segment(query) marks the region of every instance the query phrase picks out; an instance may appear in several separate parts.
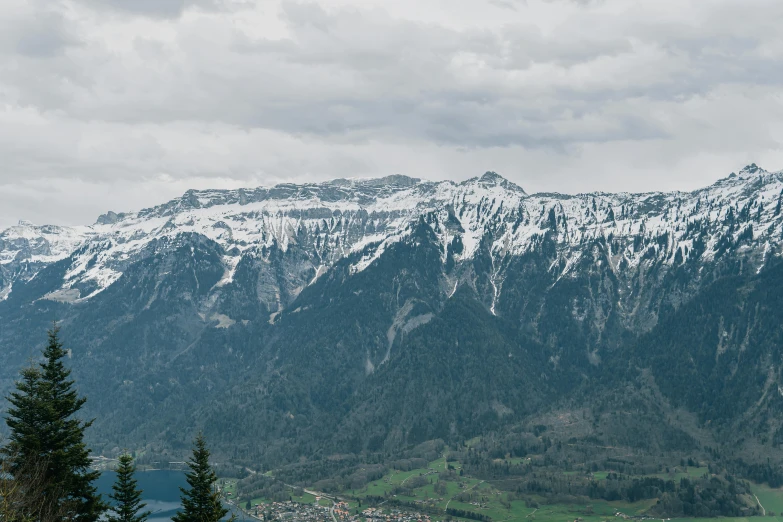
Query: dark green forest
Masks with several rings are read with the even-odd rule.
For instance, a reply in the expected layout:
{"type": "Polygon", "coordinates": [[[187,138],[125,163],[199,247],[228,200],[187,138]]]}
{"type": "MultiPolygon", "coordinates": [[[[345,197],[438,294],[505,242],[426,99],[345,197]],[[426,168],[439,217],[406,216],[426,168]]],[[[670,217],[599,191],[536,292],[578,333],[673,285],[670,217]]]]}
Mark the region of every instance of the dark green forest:
{"type": "MultiPolygon", "coordinates": [[[[55,324],[48,333],[48,342],[42,354],[42,362],[23,368],[14,390],[6,399],[10,405],[5,420],[10,435],[8,441],[0,446],[0,520],[7,522],[95,522],[106,519],[110,522],[145,522],[150,514],[141,500],[142,491],[137,488],[133,458],[126,452],[120,455],[116,482],[108,499],[103,499],[95,484],[101,473],[91,465],[90,450],[85,441],[85,434],[94,422],[81,420],[78,414],[88,399],[79,395],[66,362],[68,352],[58,337],[59,329],[55,324]]],[[[181,488],[183,508],[175,515],[176,522],[218,522],[228,513],[216,484],[217,477],[210,463],[205,439],[199,433],[194,442],[193,456],[188,463],[187,488],[181,488]]]]}

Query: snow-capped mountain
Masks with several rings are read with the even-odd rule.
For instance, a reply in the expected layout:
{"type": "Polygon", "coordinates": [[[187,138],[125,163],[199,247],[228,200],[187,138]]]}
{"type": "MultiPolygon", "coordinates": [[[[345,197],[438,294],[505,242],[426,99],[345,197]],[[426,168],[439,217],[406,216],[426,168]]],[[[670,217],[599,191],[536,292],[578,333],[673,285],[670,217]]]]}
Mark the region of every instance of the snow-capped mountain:
{"type": "MultiPolygon", "coordinates": [[[[678,406],[745,436],[778,440],[773,423],[783,419],[783,355],[783,262],[783,174],[751,165],[698,191],[633,194],[531,194],[493,172],[461,182],[432,182],[401,176],[239,190],[191,191],[163,205],[135,212],[105,214],[89,227],[19,225],[0,232],[0,383],[8,388],[18,367],[34,352],[51,320],[59,320],[78,378],[100,420],[95,428],[106,444],[129,444],[141,437],[187,447],[188,430],[203,426],[217,442],[230,442],[217,426],[233,425],[230,444],[259,438],[294,460],[308,443],[338,451],[402,447],[433,438],[464,440],[487,429],[500,430],[544,412],[555,400],[590,401],[604,383],[632,387],[635,401],[658,397],[660,416],[678,406]],[[165,422],[145,415],[151,408],[161,412],[165,422]]],[[[663,418],[655,429],[668,429],[672,417],[663,418]]]]}
{"type": "MultiPolygon", "coordinates": [[[[599,237],[610,241],[613,269],[636,266],[646,258],[661,258],[669,265],[695,260],[710,262],[730,244],[754,254],[754,262],[761,267],[766,256],[779,253],[783,222],[780,206],[783,195],[783,172],[770,173],[753,164],[705,189],[689,192],[633,194],[526,194],[523,189],[491,172],[458,184],[450,181],[436,183],[400,176],[366,180],[336,180],[320,184],[286,185],[258,189],[191,191],[169,203],[135,213],[102,215],[94,225],[82,227],[38,226],[23,222],[0,232],[0,263],[7,268],[0,296],[7,297],[16,278],[32,278],[36,269],[67,258],[69,264],[61,285],[49,296],[73,302],[88,299],[117,281],[128,265],[151,252],[150,245],[172,244],[181,234],[198,234],[222,246],[225,273],[219,285],[231,281],[241,256],[263,256],[275,248],[285,252],[294,245],[306,253],[307,261],[299,268],[301,280],[295,294],[339,260],[358,253],[352,269],[359,272],[380,256],[386,247],[409,235],[416,220],[425,219],[439,237],[445,262],[450,245],[456,262],[472,259],[483,240],[496,260],[528,252],[546,232],[556,238],[559,265],[551,267],[565,277],[583,255],[579,245],[599,237]]],[[[502,282],[502,269],[492,276],[502,282]]]]}

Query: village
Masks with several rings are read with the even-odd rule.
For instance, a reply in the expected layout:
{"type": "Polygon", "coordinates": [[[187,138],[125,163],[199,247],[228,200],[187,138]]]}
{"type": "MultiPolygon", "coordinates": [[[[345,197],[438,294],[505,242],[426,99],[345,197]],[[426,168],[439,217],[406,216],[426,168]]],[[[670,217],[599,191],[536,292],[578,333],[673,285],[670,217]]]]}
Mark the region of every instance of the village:
{"type": "Polygon", "coordinates": [[[318,522],[430,522],[430,517],[424,514],[397,509],[367,508],[360,512],[351,512],[349,506],[346,502],[339,501],[330,506],[320,505],[317,501],[311,504],[289,501],[264,504],[257,504],[244,512],[257,520],[265,521],[318,522]]]}

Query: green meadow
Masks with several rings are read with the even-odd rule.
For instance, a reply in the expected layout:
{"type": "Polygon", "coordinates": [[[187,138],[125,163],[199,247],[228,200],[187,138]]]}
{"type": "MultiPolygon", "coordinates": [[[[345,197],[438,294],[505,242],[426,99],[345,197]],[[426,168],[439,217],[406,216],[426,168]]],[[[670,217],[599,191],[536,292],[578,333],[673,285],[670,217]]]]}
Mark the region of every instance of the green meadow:
{"type": "MultiPolygon", "coordinates": [[[[546,504],[543,498],[532,497],[540,507],[530,507],[526,501],[509,499],[508,494],[483,481],[467,476],[445,482],[445,492],[437,493],[435,487],[441,473],[446,472],[446,458],[441,458],[429,463],[427,467],[406,471],[396,470],[362,488],[345,492],[344,496],[350,499],[352,508],[358,508],[361,501],[367,497],[385,497],[404,502],[418,502],[430,507],[443,509],[450,508],[475,512],[491,517],[494,522],[520,521],[525,522],[573,522],[579,518],[584,522],[604,522],[610,520],[623,520],[620,514],[632,517],[642,515],[656,503],[655,498],[634,503],[595,500],[582,504],[546,504]],[[408,495],[392,493],[411,483],[411,479],[421,476],[427,478],[427,483],[407,491],[408,495]],[[459,502],[456,498],[465,491],[476,492],[481,500],[474,503],[459,502]]],[[[783,522],[783,489],[774,489],[756,484],[752,489],[768,516],[747,518],[722,518],[721,522],[783,522]]],[[[653,475],[659,478],[678,481],[683,478],[698,478],[708,472],[707,467],[678,467],[670,472],[653,475]]],[[[593,480],[605,480],[609,471],[592,472],[593,480]]],[[[671,519],[671,522],[705,522],[710,519],[684,519],[671,519]]],[[[458,475],[461,465],[457,462],[447,462],[458,475]]],[[[518,464],[525,459],[520,458],[504,459],[511,464],[518,464]]],[[[563,475],[574,475],[581,472],[567,471],[563,475]]],[[[435,516],[434,520],[444,520],[445,516],[435,516]]],[[[367,502],[363,502],[362,507],[368,506],[367,502]]],[[[453,516],[448,518],[463,520],[453,516]]]]}

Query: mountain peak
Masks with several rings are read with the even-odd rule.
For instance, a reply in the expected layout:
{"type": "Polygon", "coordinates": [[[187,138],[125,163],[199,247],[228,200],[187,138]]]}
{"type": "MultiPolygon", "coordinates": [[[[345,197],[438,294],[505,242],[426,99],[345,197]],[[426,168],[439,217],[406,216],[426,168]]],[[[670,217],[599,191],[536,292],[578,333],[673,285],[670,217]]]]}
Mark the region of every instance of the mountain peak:
{"type": "Polygon", "coordinates": [[[466,183],[475,182],[485,186],[499,186],[507,190],[518,192],[525,194],[527,193],[519,186],[505,178],[496,172],[492,171],[488,171],[478,178],[472,178],[466,181],[466,183]]]}
{"type": "Polygon", "coordinates": [[[121,219],[127,215],[124,213],[116,213],[112,211],[109,211],[105,214],[100,215],[96,221],[96,224],[100,224],[107,225],[113,224],[121,220],[121,219]]]}
{"type": "Polygon", "coordinates": [[[488,171],[482,175],[479,181],[486,183],[490,183],[497,184],[501,183],[507,180],[497,173],[493,171],[488,171]]]}
{"type": "Polygon", "coordinates": [[[752,164],[746,166],[740,171],[740,175],[745,174],[745,175],[749,175],[766,172],[765,170],[759,167],[754,163],[750,163],[752,164]]]}
{"type": "Polygon", "coordinates": [[[719,183],[728,180],[751,180],[759,178],[763,178],[770,176],[780,178],[780,172],[771,172],[759,166],[755,163],[751,163],[737,172],[731,172],[728,177],[719,180],[719,183]]]}

